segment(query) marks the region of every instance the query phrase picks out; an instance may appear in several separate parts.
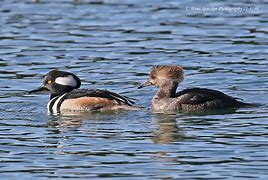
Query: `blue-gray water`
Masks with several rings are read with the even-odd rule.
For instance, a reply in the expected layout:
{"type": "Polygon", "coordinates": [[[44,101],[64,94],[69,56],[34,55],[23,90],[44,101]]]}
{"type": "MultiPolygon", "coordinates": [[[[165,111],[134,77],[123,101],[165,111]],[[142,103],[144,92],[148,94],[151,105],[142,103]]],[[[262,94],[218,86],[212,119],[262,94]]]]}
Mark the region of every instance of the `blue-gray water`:
{"type": "Polygon", "coordinates": [[[268,23],[267,2],[246,0],[235,3],[230,0],[215,1],[211,4],[209,1],[121,0],[88,1],[84,0],[42,0],[36,3],[31,0],[0,0],[0,167],[0,177],[4,179],[28,179],[34,177],[39,179],[54,178],[94,178],[99,177],[113,179],[248,179],[268,179],[268,153],[268,107],[268,76],[267,45],[268,23]],[[49,98],[49,94],[25,95],[25,91],[38,87],[44,74],[55,68],[70,71],[78,75],[83,81],[82,88],[97,88],[108,89],[135,98],[138,105],[148,107],[156,88],[147,88],[137,91],[137,86],[146,80],[151,66],[157,64],[179,64],[185,68],[186,78],[179,88],[196,87],[205,87],[220,90],[230,95],[239,97],[247,102],[262,103],[261,107],[240,109],[230,113],[200,114],[181,114],[169,115],[151,113],[149,109],[136,112],[120,112],[112,114],[103,114],[47,115],[46,104],[49,98]],[[223,8],[247,7],[241,10],[223,8]]]}

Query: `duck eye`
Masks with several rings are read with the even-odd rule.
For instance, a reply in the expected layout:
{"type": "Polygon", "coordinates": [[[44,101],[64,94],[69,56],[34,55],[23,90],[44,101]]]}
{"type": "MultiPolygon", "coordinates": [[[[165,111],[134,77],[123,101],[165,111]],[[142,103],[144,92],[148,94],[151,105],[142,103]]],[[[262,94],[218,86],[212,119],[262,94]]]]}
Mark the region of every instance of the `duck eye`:
{"type": "Polygon", "coordinates": [[[47,83],[47,84],[51,84],[52,82],[52,80],[48,80],[47,83]]]}

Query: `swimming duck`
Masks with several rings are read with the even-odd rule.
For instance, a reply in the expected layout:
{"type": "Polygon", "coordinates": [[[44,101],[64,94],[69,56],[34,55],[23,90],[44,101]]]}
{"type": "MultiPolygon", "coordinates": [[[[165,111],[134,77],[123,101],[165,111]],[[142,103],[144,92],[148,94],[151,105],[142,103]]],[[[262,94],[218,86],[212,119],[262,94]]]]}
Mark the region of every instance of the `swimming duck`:
{"type": "Polygon", "coordinates": [[[41,91],[51,91],[50,100],[47,105],[48,112],[55,113],[67,110],[68,111],[91,111],[114,110],[122,109],[127,110],[136,110],[141,109],[133,105],[134,103],[131,99],[127,97],[107,90],[95,89],[78,89],[81,85],[81,81],[77,76],[72,73],[63,71],[53,70],[45,75],[42,85],[38,88],[27,92],[30,94],[41,91]]]}
{"type": "Polygon", "coordinates": [[[176,91],[179,84],[184,80],[184,75],[182,66],[166,65],[160,65],[152,67],[148,80],[138,88],[142,88],[148,86],[155,86],[159,88],[156,94],[152,100],[151,107],[153,111],[163,111],[186,110],[198,110],[215,109],[232,108],[236,108],[248,106],[251,106],[252,104],[245,103],[240,101],[236,98],[225,94],[219,91],[205,88],[190,88],[177,92],[176,91]]]}

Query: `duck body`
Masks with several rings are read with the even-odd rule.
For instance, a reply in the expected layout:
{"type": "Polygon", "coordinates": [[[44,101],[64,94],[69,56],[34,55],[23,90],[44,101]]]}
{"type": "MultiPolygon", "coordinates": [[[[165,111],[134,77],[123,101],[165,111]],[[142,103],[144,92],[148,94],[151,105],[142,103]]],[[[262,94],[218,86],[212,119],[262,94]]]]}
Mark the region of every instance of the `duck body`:
{"type": "Polygon", "coordinates": [[[229,96],[219,91],[205,88],[190,88],[177,92],[174,97],[163,97],[156,95],[152,100],[152,110],[155,111],[160,111],[167,110],[171,111],[180,110],[187,111],[200,110],[215,109],[232,108],[236,108],[249,106],[252,104],[245,103],[238,100],[235,97],[229,96]]]}
{"type": "Polygon", "coordinates": [[[112,92],[107,90],[93,89],[75,89],[62,95],[56,96],[51,99],[50,100],[47,105],[48,112],[74,111],[94,111],[111,110],[122,109],[133,110],[137,109],[137,108],[133,106],[133,101],[126,97],[112,92]]]}

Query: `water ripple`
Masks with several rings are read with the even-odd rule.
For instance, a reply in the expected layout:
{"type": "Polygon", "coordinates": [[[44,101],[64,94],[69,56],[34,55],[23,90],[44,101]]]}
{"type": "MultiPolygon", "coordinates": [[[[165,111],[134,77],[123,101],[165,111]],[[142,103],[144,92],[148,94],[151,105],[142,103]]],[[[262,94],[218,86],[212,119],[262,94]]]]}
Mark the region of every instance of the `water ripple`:
{"type": "Polygon", "coordinates": [[[30,0],[24,1],[2,0],[1,4],[0,35],[0,153],[0,174],[3,179],[54,178],[91,178],[174,179],[263,179],[267,179],[267,123],[268,85],[266,36],[267,32],[267,3],[261,1],[257,4],[253,1],[243,1],[239,2],[227,1],[204,2],[168,1],[115,0],[111,1],[99,0],[30,0]],[[40,85],[44,74],[53,69],[67,70],[76,74],[82,79],[82,88],[100,88],[112,90],[137,99],[137,105],[149,107],[151,99],[156,90],[152,88],[137,90],[137,86],[146,80],[151,67],[158,64],[179,64],[185,68],[186,78],[178,89],[197,86],[216,89],[250,102],[260,103],[261,107],[223,112],[164,114],[152,114],[148,108],[138,112],[118,112],[110,114],[74,113],[64,115],[47,115],[46,104],[49,98],[48,94],[26,95],[27,91],[40,85]],[[190,7],[257,7],[259,10],[248,12],[227,12],[213,11],[207,12],[189,11],[190,7]]]}

